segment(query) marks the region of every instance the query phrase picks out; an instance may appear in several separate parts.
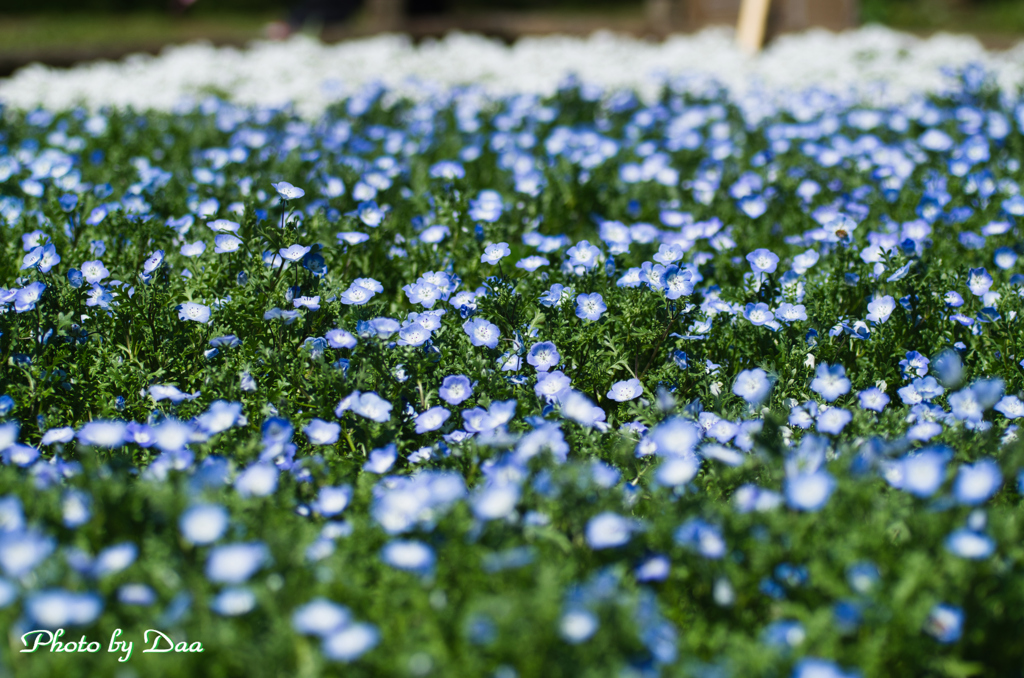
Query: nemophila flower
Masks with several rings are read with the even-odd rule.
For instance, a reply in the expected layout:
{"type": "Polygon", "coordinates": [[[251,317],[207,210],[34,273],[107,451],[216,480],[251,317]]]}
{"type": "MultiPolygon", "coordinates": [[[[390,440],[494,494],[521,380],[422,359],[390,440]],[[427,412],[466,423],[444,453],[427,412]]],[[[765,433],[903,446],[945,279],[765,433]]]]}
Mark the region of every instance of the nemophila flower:
{"type": "Polygon", "coordinates": [[[990,289],[993,283],[993,279],[985,268],[971,268],[968,273],[967,285],[972,294],[979,297],[983,297],[990,289]]]}
{"type": "Polygon", "coordinates": [[[481,263],[486,263],[492,265],[496,264],[502,259],[510,255],[511,253],[508,243],[500,242],[501,243],[491,244],[486,247],[480,259],[481,263]]]}
{"type": "Polygon", "coordinates": [[[491,190],[482,190],[475,199],[470,200],[468,213],[471,219],[488,223],[496,222],[500,217],[504,209],[503,202],[501,196],[497,191],[491,190]]]}
{"type": "Polygon", "coordinates": [[[98,553],[92,565],[91,574],[97,578],[115,574],[125,569],[135,562],[138,555],[138,548],[134,543],[126,542],[105,548],[98,553]]]}
{"type": "Polygon", "coordinates": [[[588,521],[585,532],[585,536],[588,546],[594,550],[613,548],[626,544],[630,539],[633,526],[629,520],[617,514],[610,512],[605,512],[593,517],[588,521]]]}
{"type": "Polygon", "coordinates": [[[585,428],[597,428],[603,431],[607,426],[605,422],[606,416],[603,410],[597,406],[585,395],[577,391],[571,390],[560,399],[562,414],[585,428]]]}
{"type": "Polygon", "coordinates": [[[690,482],[696,477],[701,465],[701,459],[692,453],[670,455],[660,463],[655,474],[655,483],[664,487],[677,487],[690,482]]]}
{"type": "Polygon", "coordinates": [[[186,540],[195,545],[205,545],[214,543],[224,535],[229,523],[229,518],[227,510],[219,504],[198,504],[186,510],[179,519],[179,529],[186,540]]]}
{"type": "Polygon", "coordinates": [[[87,283],[94,284],[100,283],[103,279],[109,276],[109,270],[104,266],[103,261],[95,260],[83,262],[81,270],[83,275],[87,283]]]}
{"type": "Polygon", "coordinates": [[[292,616],[292,626],[299,633],[320,636],[326,636],[348,625],[351,620],[351,614],[348,608],[323,598],[315,598],[308,603],[296,609],[292,616]]]}
{"type": "Polygon", "coordinates": [[[340,244],[353,246],[365,242],[369,240],[369,235],[361,232],[340,232],[335,235],[339,243],[340,244]]]}
{"type": "Polygon", "coordinates": [[[599,627],[599,622],[596,616],[588,610],[580,608],[567,611],[561,618],[559,622],[559,632],[563,639],[572,644],[579,644],[591,638],[599,627]]]}
{"type": "Polygon", "coordinates": [[[666,268],[662,279],[667,299],[674,300],[692,294],[694,288],[692,271],[685,269],[681,269],[673,265],[666,268]]]}
{"type": "Polygon", "coordinates": [[[961,608],[946,604],[940,604],[933,607],[925,624],[924,630],[942,643],[947,644],[959,640],[962,634],[964,615],[961,608]]]}
{"type": "Polygon", "coordinates": [[[1000,247],[995,252],[993,256],[993,260],[996,266],[1002,270],[1009,270],[1015,265],[1018,259],[1017,253],[1011,247],[1000,247]]]}
{"type": "Polygon", "coordinates": [[[416,433],[421,434],[439,429],[450,416],[450,411],[443,407],[439,406],[435,406],[422,413],[415,418],[416,428],[416,433]]]}
{"type": "Polygon", "coordinates": [[[29,575],[35,568],[50,556],[56,545],[55,540],[32,529],[17,529],[0,533],[0,566],[8,576],[18,578],[29,575]]]}
{"type": "Polygon", "coordinates": [[[697,518],[691,518],[681,525],[674,534],[674,541],[679,545],[694,550],[705,558],[717,560],[725,556],[727,547],[720,528],[697,518]]]}
{"type": "Polygon", "coordinates": [[[206,248],[205,242],[201,241],[195,241],[197,242],[183,244],[180,249],[180,253],[184,256],[191,257],[199,256],[205,252],[206,248]]]}
{"type": "Polygon", "coordinates": [[[927,448],[919,452],[908,455],[889,468],[885,475],[886,479],[891,485],[920,497],[929,497],[937,491],[944,481],[945,477],[946,466],[949,456],[948,452],[935,448],[927,448]]]}
{"type": "Polygon", "coordinates": [[[311,247],[298,244],[294,244],[286,248],[279,249],[279,254],[285,261],[296,262],[300,261],[307,254],[311,251],[311,247]]]}
{"type": "Polygon", "coordinates": [[[395,540],[385,545],[381,552],[381,559],[387,564],[397,569],[424,574],[432,569],[436,561],[436,557],[432,549],[422,542],[413,540],[395,540]]]}
{"type": "Polygon", "coordinates": [[[215,254],[221,254],[237,252],[242,243],[241,238],[226,233],[222,233],[212,240],[214,245],[213,250],[215,254]]]}
{"type": "Polygon", "coordinates": [[[475,516],[481,520],[489,521],[507,518],[514,510],[520,496],[520,490],[517,485],[510,483],[502,484],[488,484],[475,492],[472,501],[472,509],[475,516]]]}
{"type": "Polygon", "coordinates": [[[307,296],[293,298],[293,305],[295,309],[303,308],[312,311],[320,310],[320,296],[315,296],[311,297],[307,296]]]}
{"type": "Polygon", "coordinates": [[[206,576],[208,580],[215,583],[238,584],[244,583],[264,565],[269,558],[269,553],[265,545],[260,542],[250,542],[223,545],[216,547],[210,552],[206,566],[206,576]]]}
{"type": "Polygon", "coordinates": [[[369,460],[363,466],[363,470],[372,473],[382,474],[388,472],[398,458],[398,449],[393,442],[385,447],[370,452],[369,460]]]}
{"type": "Polygon", "coordinates": [[[548,266],[550,262],[547,258],[537,255],[532,255],[519,260],[516,264],[516,268],[532,272],[544,266],[548,266]]]}
{"type": "Polygon", "coordinates": [[[325,657],[335,661],[350,662],[355,660],[376,646],[380,640],[380,633],[373,625],[364,623],[353,623],[345,626],[324,638],[321,649],[325,657]]]}
{"type": "Polygon", "coordinates": [[[240,616],[253,610],[257,602],[255,594],[248,587],[229,587],[224,589],[214,597],[210,604],[211,610],[222,616],[240,616]]]}
{"type": "Polygon", "coordinates": [[[911,378],[915,372],[918,377],[923,377],[928,374],[930,361],[928,358],[916,351],[911,351],[906,353],[906,357],[899,362],[901,370],[905,378],[911,378]]]}
{"type": "Polygon", "coordinates": [[[953,554],[965,559],[978,560],[988,558],[995,550],[995,542],[987,535],[968,529],[958,529],[951,533],[945,541],[946,548],[953,554]]]}
{"type": "Polygon", "coordinates": [[[969,505],[978,505],[984,503],[997,492],[1003,481],[1002,474],[998,464],[990,459],[982,459],[972,465],[961,465],[953,487],[953,495],[959,503],[969,505]]]}
{"type": "Polygon", "coordinates": [[[586,320],[595,321],[599,320],[601,316],[607,309],[601,294],[596,292],[589,294],[581,294],[577,296],[577,306],[576,313],[577,317],[586,320]]]}
{"type": "Polygon", "coordinates": [[[98,594],[89,592],[75,593],[60,589],[44,589],[28,595],[25,600],[24,609],[26,616],[36,624],[37,628],[56,629],[68,626],[84,626],[92,623],[101,615],[104,606],[103,600],[98,594]]]}
{"type": "Polygon", "coordinates": [[[765,303],[761,302],[756,304],[748,303],[744,309],[743,316],[755,326],[759,326],[764,325],[774,320],[774,314],[770,311],[769,306],[765,303]]]}
{"type": "Polygon", "coordinates": [[[83,425],[77,434],[78,441],[85,445],[110,448],[117,447],[123,444],[126,428],[126,423],[119,421],[94,420],[83,425]]]}
{"type": "Polygon", "coordinates": [[[801,276],[817,263],[820,257],[817,251],[809,249],[793,258],[792,270],[801,276]]]}
{"type": "Polygon", "coordinates": [[[538,374],[538,380],[534,388],[534,390],[538,397],[544,398],[548,402],[554,402],[559,400],[568,394],[571,389],[571,381],[565,374],[560,371],[555,371],[551,372],[543,372],[538,374]]]}
{"type": "Polygon", "coordinates": [[[877,387],[873,387],[862,391],[858,394],[861,408],[877,412],[881,412],[890,401],[889,397],[877,387]]]}
{"type": "Polygon", "coordinates": [[[330,486],[321,488],[317,498],[311,505],[312,510],[321,515],[327,517],[332,517],[341,514],[349,504],[351,500],[353,492],[352,487],[347,485],[334,487],[330,486]]]}
{"type": "Polygon", "coordinates": [[[806,307],[802,304],[792,304],[784,301],[777,309],[774,314],[775,319],[783,322],[790,323],[807,319],[806,307]]]}
{"type": "Polygon", "coordinates": [[[186,302],[177,307],[179,319],[185,321],[193,321],[204,324],[208,323],[210,319],[211,311],[210,307],[200,304],[192,302],[186,302]]]}
{"type": "Polygon", "coordinates": [[[618,402],[626,402],[640,397],[643,393],[643,388],[640,381],[636,378],[627,380],[616,382],[607,393],[607,397],[618,402]]]}
{"type": "Polygon", "coordinates": [[[312,445],[331,445],[337,442],[339,438],[341,426],[335,422],[329,422],[315,418],[302,429],[312,445]]]}
{"type": "Polygon", "coordinates": [[[850,380],[846,378],[844,365],[838,364],[831,366],[826,363],[822,363],[817,366],[815,376],[810,385],[811,390],[822,396],[826,401],[831,402],[850,391],[851,385],[850,380]]]}
{"type": "Polygon", "coordinates": [[[1024,417],[1024,403],[1016,396],[1010,395],[1004,397],[995,405],[995,409],[1005,416],[1006,418],[1011,420],[1024,417]]]}
{"type": "Polygon", "coordinates": [[[746,255],[746,259],[749,263],[754,273],[775,273],[779,261],[779,257],[771,251],[764,248],[759,248],[746,255]]]}
{"type": "Polygon", "coordinates": [[[735,395],[739,396],[752,405],[756,405],[763,401],[771,389],[771,383],[766,372],[758,367],[754,369],[741,371],[734,381],[732,390],[735,395]]]}
{"type": "Polygon", "coordinates": [[[597,265],[600,255],[600,249],[592,245],[586,240],[581,240],[574,246],[565,252],[569,258],[569,264],[574,267],[579,266],[589,270],[597,265]]]}
{"type": "Polygon", "coordinates": [[[787,477],[784,484],[784,494],[788,505],[792,508],[804,511],[818,511],[826,504],[835,488],[836,483],[833,477],[822,469],[807,473],[798,473],[787,477]]]}
{"type": "Polygon", "coordinates": [[[867,320],[875,323],[882,324],[886,322],[896,308],[896,303],[893,297],[889,295],[877,297],[868,304],[868,311],[867,320]]]}
{"type": "Polygon", "coordinates": [[[375,295],[374,291],[356,283],[352,283],[349,287],[340,297],[341,303],[347,305],[363,305],[375,295]]]}
{"type": "Polygon", "coordinates": [[[497,326],[482,318],[477,318],[463,323],[463,328],[470,341],[473,346],[484,346],[491,349],[496,348],[500,337],[500,332],[497,326]]]}
{"type": "Polygon", "coordinates": [[[117,597],[119,602],[126,605],[134,605],[146,607],[153,605],[157,602],[157,594],[152,588],[144,584],[132,583],[121,585],[118,589],[117,597]]]}
{"type": "Polygon", "coordinates": [[[280,197],[285,201],[294,200],[301,198],[305,195],[305,191],[285,181],[282,181],[277,183],[272,183],[271,185],[277,192],[280,197]]]}
{"type": "Polygon", "coordinates": [[[35,281],[18,290],[14,296],[14,308],[17,313],[21,313],[34,310],[37,302],[41,299],[42,295],[47,286],[39,281],[35,281]]]}
{"type": "Polygon", "coordinates": [[[553,367],[557,366],[561,359],[561,357],[554,343],[549,341],[536,343],[532,346],[527,356],[527,362],[531,365],[535,367],[538,372],[545,372],[553,367]]]}
{"type": "Polygon", "coordinates": [[[354,348],[357,342],[354,335],[350,332],[336,328],[333,330],[328,330],[328,332],[324,337],[331,348],[354,348]]]}
{"type": "Polygon", "coordinates": [[[365,418],[382,423],[388,421],[391,417],[392,404],[373,392],[362,393],[355,391],[343,399],[335,409],[335,415],[341,417],[344,411],[349,410],[365,418]]]}
{"type": "Polygon", "coordinates": [[[833,407],[818,414],[817,425],[818,431],[835,435],[839,435],[845,427],[852,419],[852,414],[849,410],[833,407]]]}
{"type": "Polygon", "coordinates": [[[445,377],[438,391],[440,398],[451,405],[456,406],[462,403],[472,395],[473,391],[470,380],[465,375],[450,375],[445,377]]]}

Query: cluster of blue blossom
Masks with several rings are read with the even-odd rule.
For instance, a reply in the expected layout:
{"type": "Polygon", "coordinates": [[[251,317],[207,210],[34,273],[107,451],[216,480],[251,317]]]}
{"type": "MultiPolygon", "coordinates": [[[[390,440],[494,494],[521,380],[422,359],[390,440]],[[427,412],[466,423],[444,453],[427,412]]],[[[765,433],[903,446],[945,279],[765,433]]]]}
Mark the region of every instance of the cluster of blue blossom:
{"type": "MultiPolygon", "coordinates": [[[[94,497],[75,480],[94,473],[99,451],[125,450],[142,466],[140,484],[188,477],[189,505],[178,515],[181,548],[200,549],[214,614],[239,618],[261,608],[252,578],[275,565],[267,539],[240,540],[228,503],[296,495],[296,520],[318,525],[302,555],[309,566],[333,562],[356,527],[383,540],[375,561],[427,585],[445,565],[440,524],[463,510],[470,542],[502,525],[515,543],[482,559],[488,573],[532,566],[538,550],[525,536],[564,529],[605,564],[566,589],[556,628],[568,645],[587,644],[614,610],[634,618],[633,633],[653,668],[677,662],[681,641],[671,600],[659,595],[681,562],[699,563],[711,581],[713,604],[730,608],[739,595],[726,563],[746,557],[722,513],[757,521],[776,514],[827,513],[843,482],[877,485],[966,515],[940,535],[950,557],[983,562],[1006,547],[988,527],[986,509],[1005,485],[1002,452],[1017,442],[1024,353],[1020,329],[1024,274],[1016,272],[1024,204],[1012,150],[1024,131],[1024,105],[982,104],[983,81],[966,77],[952,102],[922,99],[888,110],[860,108],[817,92],[742,101],[740,124],[713,95],[696,105],[682,86],[651,106],[628,94],[566,88],[592,112],[593,125],[562,123],[559,99],[518,96],[486,105],[471,92],[447,93],[398,111],[401,127],[383,124],[384,92],[371,87],[347,102],[346,113],[312,125],[214,101],[203,104],[224,145],[189,149],[191,166],[160,168],[165,151],[132,160],[132,183],[102,182],[109,122],[107,114],[31,112],[16,131],[0,132],[0,220],[6,223],[9,287],[0,288],[0,320],[11,395],[0,398],[0,455],[43,490],[60,489],[63,526],[73,530],[92,522],[94,497]],[[114,382],[143,385],[86,409],[49,407],[93,378],[82,356],[122,351],[109,369],[146,368],[139,331],[158,343],[163,326],[196,361],[114,382]],[[595,204],[594,226],[561,227],[575,217],[544,200],[559,191],[577,191],[595,204]],[[254,168],[287,161],[297,184],[253,180],[254,168]],[[555,505],[580,490],[589,496],[575,529],[555,505]],[[726,481],[724,507],[700,509],[701,487],[726,481]],[[774,464],[779,453],[781,483],[748,471],[774,464]],[[654,527],[663,508],[673,521],[668,539],[654,527]],[[177,182],[184,188],[179,204],[161,199],[177,182]],[[966,453],[980,441],[995,441],[984,454],[966,453]]],[[[23,624],[87,625],[111,604],[92,583],[127,572],[142,555],[136,542],[114,542],[95,553],[62,544],[60,554],[85,585],[35,589],[32,576],[58,549],[57,537],[27,522],[18,498],[0,498],[0,608],[24,595],[23,624]]],[[[392,641],[381,619],[319,596],[293,611],[294,632],[321,638],[324,657],[348,662],[392,641]]],[[[883,586],[877,565],[861,559],[846,569],[851,597],[835,603],[836,632],[850,636],[860,626],[864,601],[883,586]]],[[[945,645],[962,638],[965,599],[936,601],[917,628],[945,645]]],[[[805,566],[781,562],[756,585],[758,597],[783,600],[808,579],[805,566]]],[[[806,630],[797,619],[774,619],[759,632],[764,646],[801,646],[806,630]]],[[[149,583],[131,579],[116,588],[116,605],[156,606],[161,599],[149,583]]],[[[807,657],[793,665],[794,677],[847,675],[830,660],[807,657]]],[[[183,589],[162,607],[173,623],[192,603],[183,589]]],[[[469,635],[485,645],[495,630],[479,619],[469,635]]]]}

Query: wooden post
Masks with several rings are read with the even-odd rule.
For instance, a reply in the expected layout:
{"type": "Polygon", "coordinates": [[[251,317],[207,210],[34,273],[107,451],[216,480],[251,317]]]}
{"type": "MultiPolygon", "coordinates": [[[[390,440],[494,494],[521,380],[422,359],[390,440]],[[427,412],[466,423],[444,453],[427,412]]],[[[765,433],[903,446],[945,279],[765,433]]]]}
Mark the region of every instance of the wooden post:
{"type": "Polygon", "coordinates": [[[662,38],[671,33],[673,28],[672,21],[672,0],[645,0],[645,13],[648,26],[650,31],[655,35],[662,38]]]}
{"type": "Polygon", "coordinates": [[[763,45],[769,10],[770,0],[743,0],[740,8],[736,31],[737,44],[742,51],[749,55],[756,54],[763,45]]]}

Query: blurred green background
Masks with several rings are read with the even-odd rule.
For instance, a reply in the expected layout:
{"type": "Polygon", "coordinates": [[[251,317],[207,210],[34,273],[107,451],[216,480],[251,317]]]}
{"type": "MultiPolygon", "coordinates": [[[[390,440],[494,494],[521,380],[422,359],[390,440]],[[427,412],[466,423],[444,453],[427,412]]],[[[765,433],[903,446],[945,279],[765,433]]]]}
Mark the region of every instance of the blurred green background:
{"type": "MultiPolygon", "coordinates": [[[[289,0],[198,0],[187,9],[180,7],[181,0],[0,0],[0,76],[36,58],[55,65],[66,65],[82,59],[115,58],[133,50],[158,51],[162,45],[204,39],[219,44],[241,44],[264,35],[269,22],[286,18],[289,0]]],[[[861,20],[925,34],[936,31],[969,32],[977,35],[991,47],[1007,47],[1024,37],[1024,0],[860,0],[861,20]]],[[[635,26],[644,16],[644,0],[405,0],[407,5],[465,14],[503,10],[527,10],[572,17],[614,28],[617,21],[635,26]]],[[[365,14],[357,15],[348,26],[368,26],[365,14]]]]}

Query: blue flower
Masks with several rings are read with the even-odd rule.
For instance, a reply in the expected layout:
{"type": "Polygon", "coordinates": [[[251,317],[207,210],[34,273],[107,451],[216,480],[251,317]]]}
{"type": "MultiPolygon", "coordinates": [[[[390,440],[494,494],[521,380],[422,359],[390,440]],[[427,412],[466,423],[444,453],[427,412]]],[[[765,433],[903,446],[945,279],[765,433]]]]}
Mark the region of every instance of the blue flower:
{"type": "Polygon", "coordinates": [[[35,281],[18,290],[14,297],[14,306],[17,313],[27,312],[35,309],[35,305],[41,298],[47,286],[39,281],[35,281]]]}
{"type": "Polygon", "coordinates": [[[475,319],[466,321],[462,326],[465,333],[469,338],[473,346],[484,346],[491,349],[496,348],[500,337],[500,329],[495,325],[482,318],[475,319]]]}
{"type": "Polygon", "coordinates": [[[305,195],[305,191],[285,181],[283,181],[276,183],[272,183],[271,185],[277,192],[281,198],[286,201],[298,199],[305,195]]]}
{"type": "Polygon", "coordinates": [[[964,615],[961,608],[946,604],[939,604],[933,607],[925,624],[925,631],[934,637],[941,643],[947,644],[959,640],[962,634],[964,615]]]}
{"type": "Polygon", "coordinates": [[[881,412],[890,401],[889,396],[876,387],[874,387],[861,391],[858,395],[861,408],[877,412],[881,412]]]}
{"type": "Polygon", "coordinates": [[[353,282],[345,292],[343,292],[340,298],[341,303],[347,305],[362,305],[369,301],[375,294],[375,291],[355,282],[353,282]]]}
{"type": "Polygon", "coordinates": [[[508,243],[500,242],[501,243],[491,244],[486,247],[480,259],[481,263],[486,263],[492,265],[496,264],[502,259],[510,255],[511,253],[508,243]]]}
{"type": "Polygon", "coordinates": [[[292,616],[292,626],[298,633],[323,637],[328,636],[349,624],[351,620],[351,614],[348,608],[323,598],[315,598],[308,603],[296,609],[292,616]]]}
{"type": "Polygon", "coordinates": [[[358,658],[373,648],[379,643],[380,635],[376,628],[372,625],[364,623],[355,623],[344,626],[339,630],[323,639],[322,650],[324,656],[335,661],[350,662],[358,658]]]}
{"type": "Polygon", "coordinates": [[[774,314],[770,311],[769,306],[765,303],[761,302],[756,304],[748,303],[745,307],[743,315],[748,320],[755,326],[759,326],[767,324],[774,320],[774,314]]]}
{"type": "Polygon", "coordinates": [[[227,529],[229,521],[227,510],[223,506],[216,504],[198,504],[188,509],[181,515],[178,525],[183,537],[192,544],[201,545],[211,544],[221,538],[227,529]]]}
{"type": "Polygon", "coordinates": [[[594,550],[612,548],[624,545],[630,540],[633,524],[627,519],[617,514],[610,512],[605,512],[593,517],[588,521],[585,532],[585,536],[588,546],[594,550]]]}
{"type": "Polygon", "coordinates": [[[253,574],[262,567],[269,558],[269,553],[265,545],[260,542],[230,544],[216,547],[211,551],[207,560],[206,575],[208,580],[215,583],[241,584],[248,580],[253,574]]]}
{"type": "Polygon", "coordinates": [[[752,405],[757,405],[765,399],[771,390],[771,383],[766,372],[761,368],[741,371],[737,376],[733,385],[733,393],[752,405]]]}
{"type": "Polygon", "coordinates": [[[284,260],[292,262],[298,262],[307,254],[311,251],[311,247],[298,244],[294,244],[286,248],[279,249],[279,254],[284,260]]]}
{"type": "Polygon", "coordinates": [[[889,318],[896,307],[896,303],[893,297],[889,295],[876,298],[868,304],[868,311],[867,320],[880,324],[884,324],[889,318]]]}
{"type": "Polygon", "coordinates": [[[946,549],[961,558],[976,560],[986,559],[995,551],[995,542],[987,535],[968,529],[957,529],[948,536],[945,542],[946,549]]]}
{"type": "Polygon", "coordinates": [[[577,304],[576,315],[580,318],[586,320],[595,321],[599,320],[601,316],[607,309],[601,294],[596,292],[589,294],[581,294],[577,296],[577,304]]]}
{"type": "Polygon", "coordinates": [[[819,414],[817,421],[817,430],[824,433],[828,433],[834,435],[839,435],[845,427],[852,419],[852,413],[848,410],[841,408],[832,407],[819,414]]]}
{"type": "Polygon", "coordinates": [[[572,644],[578,644],[586,641],[599,629],[599,621],[593,613],[585,609],[574,609],[566,612],[561,618],[559,624],[560,635],[568,642],[572,644]]]}
{"type": "Polygon", "coordinates": [[[468,214],[472,220],[490,223],[496,222],[500,217],[504,209],[502,198],[498,192],[491,190],[483,190],[478,195],[477,199],[469,201],[470,208],[468,214]]]}
{"type": "Polygon", "coordinates": [[[413,540],[395,540],[385,545],[381,552],[381,558],[387,564],[398,569],[424,574],[430,571],[434,566],[436,559],[434,552],[430,547],[422,542],[413,540]]]}
{"type": "Polygon", "coordinates": [[[674,541],[681,546],[691,549],[708,559],[721,559],[726,555],[727,547],[720,528],[697,518],[691,518],[681,525],[674,534],[674,541]]]}
{"type": "Polygon", "coordinates": [[[852,382],[846,378],[844,365],[838,364],[830,366],[826,363],[822,363],[817,366],[815,376],[810,385],[811,390],[822,396],[826,401],[831,402],[850,391],[852,382]]]}
{"type": "Polygon", "coordinates": [[[953,495],[959,503],[969,505],[978,505],[985,502],[997,492],[1003,480],[1001,471],[997,463],[990,459],[982,459],[972,465],[961,465],[953,487],[953,495]]]}
{"type": "Polygon", "coordinates": [[[784,486],[784,492],[787,503],[791,508],[804,511],[818,511],[826,504],[835,488],[836,483],[832,476],[823,470],[819,470],[809,473],[799,473],[787,477],[784,486]]]}
{"type": "Polygon", "coordinates": [[[311,505],[311,509],[323,516],[332,517],[341,514],[349,504],[351,500],[353,492],[352,487],[347,485],[335,487],[330,486],[321,488],[317,498],[311,505]]]}
{"type": "Polygon", "coordinates": [[[554,343],[549,341],[535,343],[527,354],[527,363],[535,367],[538,372],[545,372],[559,364],[561,357],[554,343]]]}
{"type": "Polygon", "coordinates": [[[415,418],[416,428],[416,433],[421,434],[439,429],[450,416],[450,411],[443,407],[439,406],[435,406],[423,412],[415,418]]]}
{"type": "Polygon", "coordinates": [[[771,251],[764,248],[759,248],[746,255],[746,259],[749,263],[754,274],[762,273],[771,273],[775,272],[779,261],[779,257],[771,251]]]}
{"type": "Polygon", "coordinates": [[[968,288],[975,296],[982,297],[989,291],[993,283],[993,279],[985,268],[973,268],[969,270],[967,284],[968,288]]]}
{"type": "Polygon", "coordinates": [[[569,264],[574,267],[579,266],[589,270],[597,265],[599,260],[600,252],[599,248],[592,246],[587,240],[582,240],[566,252],[569,257],[569,264]]]}
{"type": "Polygon", "coordinates": [[[303,430],[312,445],[331,445],[337,442],[339,438],[341,426],[335,422],[329,422],[315,418],[308,423],[303,430]]]}
{"type": "Polygon", "coordinates": [[[662,277],[663,286],[666,292],[666,297],[671,300],[675,300],[681,297],[691,295],[694,289],[693,272],[688,269],[681,269],[676,266],[672,265],[666,268],[662,277]]]}
{"type": "Polygon", "coordinates": [[[45,589],[29,595],[25,602],[25,614],[41,628],[55,629],[66,626],[82,626],[90,624],[98,618],[103,609],[103,599],[95,593],[74,593],[61,589],[45,589]]]}
{"type": "Polygon", "coordinates": [[[240,616],[253,610],[257,603],[255,594],[248,587],[228,587],[223,590],[211,601],[210,608],[219,615],[226,616],[240,616]]]}
{"type": "Polygon", "coordinates": [[[641,382],[637,379],[633,378],[628,380],[616,382],[607,393],[607,397],[618,402],[626,402],[640,397],[643,393],[643,388],[641,382]]]}
{"type": "Polygon", "coordinates": [[[555,371],[553,372],[545,372],[539,373],[537,382],[534,388],[534,390],[538,397],[544,398],[548,402],[554,402],[559,400],[568,394],[571,388],[571,381],[562,371],[555,371]]]}
{"type": "Polygon", "coordinates": [[[802,320],[807,320],[806,307],[802,304],[781,303],[774,314],[775,319],[783,322],[790,323],[802,320]]]}
{"type": "Polygon", "coordinates": [[[210,319],[211,311],[210,307],[201,304],[190,302],[186,302],[177,307],[179,319],[185,321],[193,321],[204,324],[208,323],[210,319]]]}

